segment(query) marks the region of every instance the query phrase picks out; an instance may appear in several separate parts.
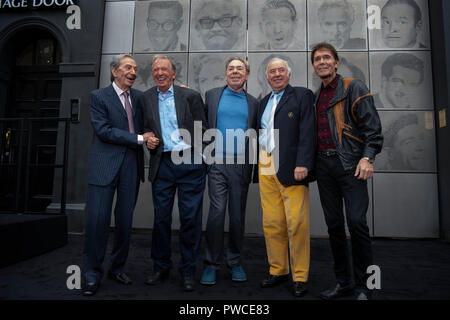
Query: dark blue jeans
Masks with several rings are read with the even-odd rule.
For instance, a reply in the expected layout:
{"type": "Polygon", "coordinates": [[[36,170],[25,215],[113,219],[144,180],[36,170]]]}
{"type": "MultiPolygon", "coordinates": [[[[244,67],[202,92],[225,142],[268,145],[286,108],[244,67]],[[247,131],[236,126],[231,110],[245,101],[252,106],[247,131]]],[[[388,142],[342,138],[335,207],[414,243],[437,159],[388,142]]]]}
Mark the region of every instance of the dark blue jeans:
{"type": "Polygon", "coordinates": [[[334,260],[334,270],[338,282],[342,284],[348,284],[352,282],[350,258],[345,230],[345,225],[343,203],[345,203],[345,209],[347,224],[351,236],[353,269],[354,279],[357,290],[367,290],[366,282],[368,277],[366,272],[369,265],[372,265],[372,255],[371,242],[366,217],[369,201],[367,185],[367,181],[357,179],[354,175],[354,171],[345,171],[337,155],[327,157],[327,156],[318,155],[316,169],[318,187],[322,206],[328,230],[330,243],[334,260]]]}
{"type": "Polygon", "coordinates": [[[151,254],[154,264],[154,271],[158,271],[165,272],[170,270],[172,266],[171,255],[171,233],[172,215],[175,193],[177,191],[180,220],[180,242],[181,260],[179,266],[180,273],[184,276],[193,274],[199,258],[202,227],[202,213],[203,195],[205,187],[206,167],[204,164],[174,164],[171,159],[170,153],[163,153],[157,176],[152,184],[152,193],[154,205],[154,224],[152,236],[152,245],[151,254]]]}

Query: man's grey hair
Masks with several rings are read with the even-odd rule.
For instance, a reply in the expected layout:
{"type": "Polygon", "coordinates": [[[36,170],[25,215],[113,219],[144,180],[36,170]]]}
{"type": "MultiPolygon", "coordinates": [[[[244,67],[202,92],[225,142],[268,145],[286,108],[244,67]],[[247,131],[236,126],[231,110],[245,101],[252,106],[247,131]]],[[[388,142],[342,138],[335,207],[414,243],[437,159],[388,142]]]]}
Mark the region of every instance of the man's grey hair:
{"type": "Polygon", "coordinates": [[[323,21],[324,19],[324,12],[329,9],[334,8],[342,8],[347,15],[351,22],[351,24],[354,22],[355,18],[355,10],[353,6],[346,0],[325,0],[321,5],[318,10],[318,14],[319,20],[323,21]]]}
{"type": "Polygon", "coordinates": [[[119,67],[122,59],[127,58],[127,57],[132,59],[135,60],[133,56],[132,55],[127,53],[128,54],[122,54],[113,56],[113,58],[110,64],[110,71],[111,71],[110,78],[112,83],[114,80],[114,76],[111,70],[111,69],[117,70],[119,67]]]}
{"type": "Polygon", "coordinates": [[[266,74],[268,74],[268,69],[269,65],[273,62],[281,62],[285,64],[288,70],[288,76],[290,77],[292,73],[292,70],[288,62],[285,60],[278,57],[275,57],[268,61],[266,69],[266,74]]]}
{"type": "Polygon", "coordinates": [[[171,65],[173,73],[174,72],[176,72],[176,65],[172,59],[166,55],[162,54],[157,54],[153,56],[152,61],[152,70],[153,68],[153,64],[154,64],[156,60],[160,59],[164,59],[169,60],[169,61],[171,65]]]}

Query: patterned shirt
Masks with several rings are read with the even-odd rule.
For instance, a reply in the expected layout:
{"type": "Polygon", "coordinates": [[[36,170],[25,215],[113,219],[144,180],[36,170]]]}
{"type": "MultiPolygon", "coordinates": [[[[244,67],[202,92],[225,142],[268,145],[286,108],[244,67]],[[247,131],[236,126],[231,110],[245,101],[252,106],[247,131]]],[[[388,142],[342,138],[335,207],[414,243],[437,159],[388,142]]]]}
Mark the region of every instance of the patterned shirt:
{"type": "Polygon", "coordinates": [[[335,149],[335,146],[332,137],[327,112],[328,107],[335,92],[340,76],[336,75],[332,82],[328,84],[324,89],[322,84],[322,86],[320,94],[317,105],[317,117],[318,139],[318,145],[320,150],[335,149]]]}

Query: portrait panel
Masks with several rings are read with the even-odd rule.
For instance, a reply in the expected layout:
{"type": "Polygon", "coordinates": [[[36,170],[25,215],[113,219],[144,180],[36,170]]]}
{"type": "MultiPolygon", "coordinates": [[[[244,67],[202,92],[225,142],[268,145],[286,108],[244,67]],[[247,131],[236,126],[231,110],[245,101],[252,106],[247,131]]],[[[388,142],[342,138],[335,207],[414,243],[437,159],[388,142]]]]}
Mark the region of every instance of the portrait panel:
{"type": "Polygon", "coordinates": [[[421,111],[412,112],[410,111],[379,111],[382,124],[382,129],[384,140],[382,152],[376,157],[375,166],[375,170],[379,171],[408,172],[436,172],[436,156],[435,137],[434,116],[433,112],[421,111]]]}
{"type": "Polygon", "coordinates": [[[134,20],[135,2],[118,2],[114,3],[108,2],[105,5],[104,28],[102,48],[102,54],[118,54],[132,51],[132,37],[134,20]]]}
{"type": "Polygon", "coordinates": [[[241,51],[246,50],[246,35],[247,13],[247,0],[191,0],[191,7],[190,47],[190,51],[241,51]]]}
{"type": "MultiPolygon", "coordinates": [[[[338,52],[339,58],[338,68],[337,73],[346,78],[352,78],[362,80],[370,90],[369,79],[368,60],[368,56],[367,52],[338,52]]],[[[308,68],[309,66],[309,72],[308,87],[314,91],[320,88],[321,82],[320,78],[316,74],[313,67],[309,61],[308,68]]]]}
{"type": "Polygon", "coordinates": [[[315,0],[308,2],[309,44],[309,48],[312,49],[314,45],[320,42],[327,42],[331,44],[338,50],[361,50],[367,48],[367,36],[366,5],[365,1],[353,0],[315,0]]]}
{"type": "Polygon", "coordinates": [[[254,51],[263,51],[306,50],[306,0],[248,0],[250,9],[248,14],[249,18],[248,29],[249,38],[248,40],[249,50],[254,51]]]}
{"type": "Polygon", "coordinates": [[[248,84],[248,92],[258,98],[262,98],[271,91],[270,87],[267,80],[267,74],[266,70],[268,64],[271,59],[277,57],[287,61],[292,70],[290,81],[290,85],[295,86],[300,86],[307,87],[307,56],[306,52],[297,52],[295,53],[287,52],[281,53],[249,53],[249,61],[251,69],[248,84]]]}
{"type": "Polygon", "coordinates": [[[369,0],[367,5],[374,5],[380,7],[380,21],[381,23],[380,28],[375,28],[369,31],[369,43],[370,49],[393,50],[399,50],[403,49],[410,50],[429,50],[430,46],[429,14],[428,11],[428,1],[424,0],[369,0]]]}
{"type": "Polygon", "coordinates": [[[225,86],[226,84],[225,78],[226,68],[226,62],[230,56],[237,56],[242,57],[245,61],[245,53],[192,53],[189,57],[189,87],[201,93],[202,97],[205,98],[205,92],[212,88],[225,86]]]}
{"type": "Polygon", "coordinates": [[[433,92],[432,81],[431,58],[430,53],[425,51],[416,51],[412,52],[380,52],[370,53],[371,85],[377,109],[433,109],[433,92]]]}
{"type": "Polygon", "coordinates": [[[154,0],[150,1],[140,1],[136,2],[136,6],[133,53],[139,53],[162,52],[183,52],[187,51],[189,14],[189,4],[188,0],[154,0]]]}

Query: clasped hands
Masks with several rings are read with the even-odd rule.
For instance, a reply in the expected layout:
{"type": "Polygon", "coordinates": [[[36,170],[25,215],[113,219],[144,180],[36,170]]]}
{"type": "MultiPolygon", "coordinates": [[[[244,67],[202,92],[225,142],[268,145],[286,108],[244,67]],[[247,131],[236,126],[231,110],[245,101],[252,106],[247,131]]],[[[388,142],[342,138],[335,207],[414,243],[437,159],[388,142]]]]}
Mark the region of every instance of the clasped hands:
{"type": "Polygon", "coordinates": [[[157,148],[158,144],[159,146],[160,141],[155,135],[153,132],[147,132],[143,134],[144,142],[147,146],[147,148],[152,150],[157,148]]]}

